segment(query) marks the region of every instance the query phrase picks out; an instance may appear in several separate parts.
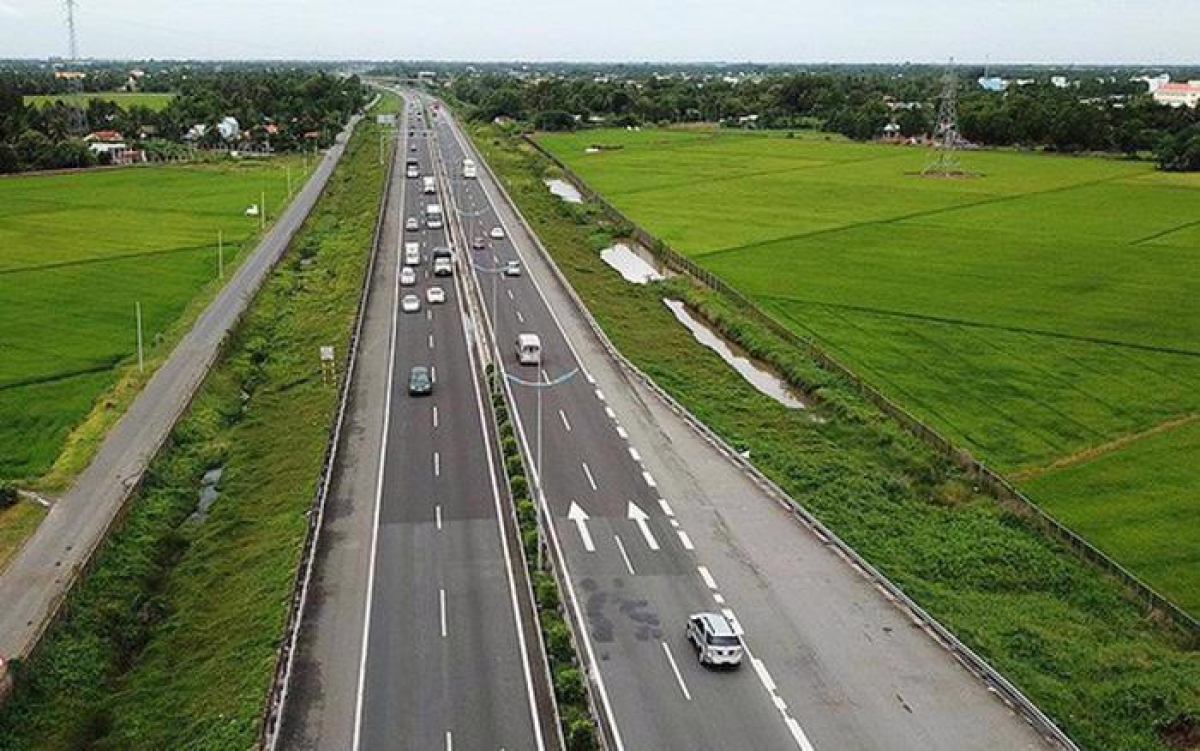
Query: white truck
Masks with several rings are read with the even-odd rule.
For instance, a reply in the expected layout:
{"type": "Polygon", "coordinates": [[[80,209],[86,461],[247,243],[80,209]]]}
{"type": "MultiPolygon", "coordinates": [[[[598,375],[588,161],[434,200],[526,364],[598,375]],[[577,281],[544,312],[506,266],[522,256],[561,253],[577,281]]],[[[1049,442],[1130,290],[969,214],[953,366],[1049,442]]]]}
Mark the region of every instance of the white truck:
{"type": "Polygon", "coordinates": [[[412,267],[419,266],[421,262],[420,244],[417,242],[405,242],[404,247],[404,260],[403,265],[412,267]]]}
{"type": "Polygon", "coordinates": [[[464,159],[462,163],[462,174],[464,179],[477,179],[477,167],[474,161],[470,159],[464,159]]]}

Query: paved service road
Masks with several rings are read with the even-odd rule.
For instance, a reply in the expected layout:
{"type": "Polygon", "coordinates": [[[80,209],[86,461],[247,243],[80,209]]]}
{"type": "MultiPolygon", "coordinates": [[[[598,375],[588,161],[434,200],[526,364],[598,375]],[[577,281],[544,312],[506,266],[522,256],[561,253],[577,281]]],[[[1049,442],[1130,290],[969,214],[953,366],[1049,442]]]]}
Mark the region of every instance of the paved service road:
{"type": "Polygon", "coordinates": [[[94,459],[58,501],[0,578],[0,657],[22,656],[30,650],[93,549],[102,541],[130,491],[136,485],[206,375],[224,337],[247,306],[312,209],[343,152],[344,145],[358,120],[355,116],[319,164],[313,175],[154,375],[106,437],[94,459]]]}
{"type": "Polygon", "coordinates": [[[329,527],[318,562],[315,604],[303,629],[291,704],[284,717],[283,747],[387,749],[540,749],[556,740],[552,710],[547,709],[544,670],[512,519],[479,367],[470,350],[466,313],[455,276],[432,276],[434,248],[449,246],[445,228],[430,228],[424,218],[425,206],[445,201],[422,190],[422,179],[405,178],[404,161],[415,159],[423,176],[434,175],[422,115],[407,104],[384,222],[384,239],[371,289],[359,369],[362,382],[353,385],[348,450],[339,451],[329,527]],[[431,369],[434,393],[425,397],[408,394],[410,370],[417,365],[431,369]],[[412,285],[399,284],[406,244],[417,243],[420,258],[412,285]],[[416,294],[421,309],[403,313],[401,299],[416,294]],[[427,303],[427,289],[441,288],[445,303],[427,303]],[[420,221],[416,231],[403,228],[409,217],[420,221]]]}
{"type": "MultiPolygon", "coordinates": [[[[550,541],[564,565],[587,638],[585,658],[595,679],[614,749],[1038,749],[1050,746],[856,571],[803,527],[639,383],[632,380],[609,358],[537,249],[536,242],[484,168],[477,179],[463,179],[460,165],[465,154],[482,163],[444,107],[437,109],[437,144],[451,181],[451,197],[468,238],[502,226],[506,236],[471,254],[480,292],[488,307],[496,284],[494,323],[506,371],[525,382],[551,382],[579,372],[558,386],[540,389],[545,500],[551,520],[550,541]],[[682,633],[688,613],[724,609],[744,630],[750,658],[740,671],[702,669],[682,633]],[[538,333],[544,346],[541,369],[518,365],[512,343],[520,332],[538,333]],[[523,264],[521,277],[499,277],[489,272],[513,259],[523,264]]],[[[537,389],[515,384],[516,417],[528,445],[537,453],[537,389]]]]}

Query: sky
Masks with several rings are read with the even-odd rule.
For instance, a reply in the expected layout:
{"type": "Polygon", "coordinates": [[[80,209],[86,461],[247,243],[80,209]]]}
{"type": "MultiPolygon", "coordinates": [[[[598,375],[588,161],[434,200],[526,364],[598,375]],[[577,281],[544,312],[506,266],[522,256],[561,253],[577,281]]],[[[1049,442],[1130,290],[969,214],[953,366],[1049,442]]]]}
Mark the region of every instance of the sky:
{"type": "MultiPolygon", "coordinates": [[[[78,0],[77,22],[80,56],[97,58],[510,60],[545,61],[916,62],[985,62],[1157,64],[1200,64],[1200,0],[615,0],[253,0],[166,0],[78,0]]],[[[66,56],[68,47],[62,0],[0,0],[0,58],[66,56]]]]}

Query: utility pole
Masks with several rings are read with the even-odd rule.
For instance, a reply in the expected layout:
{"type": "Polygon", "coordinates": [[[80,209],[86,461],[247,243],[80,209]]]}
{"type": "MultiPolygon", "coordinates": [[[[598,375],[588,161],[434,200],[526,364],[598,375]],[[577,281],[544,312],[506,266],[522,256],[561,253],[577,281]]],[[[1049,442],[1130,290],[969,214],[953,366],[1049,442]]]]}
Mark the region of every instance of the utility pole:
{"type": "Polygon", "coordinates": [[[224,279],[223,243],[223,230],[218,230],[218,263],[219,279],[224,279]]]}
{"type": "Polygon", "coordinates": [[[142,317],[140,301],[135,303],[137,334],[138,365],[140,373],[144,373],[144,361],[143,340],[142,317]]]}

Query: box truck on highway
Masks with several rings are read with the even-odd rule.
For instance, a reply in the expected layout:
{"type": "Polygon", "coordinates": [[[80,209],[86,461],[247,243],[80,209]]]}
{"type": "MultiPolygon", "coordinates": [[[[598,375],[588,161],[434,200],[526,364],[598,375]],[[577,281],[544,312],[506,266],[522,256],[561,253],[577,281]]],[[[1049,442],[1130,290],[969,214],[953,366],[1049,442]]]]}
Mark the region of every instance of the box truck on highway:
{"type": "Polygon", "coordinates": [[[462,165],[463,179],[477,179],[477,168],[475,162],[470,159],[464,159],[462,165]]]}

